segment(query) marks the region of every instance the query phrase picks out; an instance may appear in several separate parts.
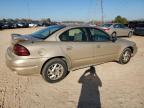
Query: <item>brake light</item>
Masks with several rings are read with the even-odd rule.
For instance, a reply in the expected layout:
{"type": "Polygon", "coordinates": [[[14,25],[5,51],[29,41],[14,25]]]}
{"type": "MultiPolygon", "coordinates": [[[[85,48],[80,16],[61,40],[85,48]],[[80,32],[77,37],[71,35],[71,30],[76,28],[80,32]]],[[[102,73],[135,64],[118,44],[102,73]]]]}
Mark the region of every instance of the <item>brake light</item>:
{"type": "Polygon", "coordinates": [[[107,32],[111,29],[109,28],[104,29],[105,32],[107,32]]]}
{"type": "Polygon", "coordinates": [[[17,44],[16,44],[13,49],[14,53],[19,56],[29,56],[30,54],[28,50],[28,49],[21,45],[17,44]]]}

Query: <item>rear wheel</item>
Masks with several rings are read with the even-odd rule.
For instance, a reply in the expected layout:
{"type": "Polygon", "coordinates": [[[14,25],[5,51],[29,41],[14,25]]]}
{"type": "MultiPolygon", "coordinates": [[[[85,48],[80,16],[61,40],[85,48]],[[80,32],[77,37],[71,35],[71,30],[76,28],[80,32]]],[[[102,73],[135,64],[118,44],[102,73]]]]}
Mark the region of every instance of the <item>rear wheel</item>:
{"type": "Polygon", "coordinates": [[[122,64],[126,64],[130,61],[132,52],[131,49],[127,48],[126,48],[121,55],[119,59],[119,63],[122,64]]]}
{"type": "Polygon", "coordinates": [[[56,58],[54,59],[53,59],[47,62],[44,66],[42,70],[42,76],[47,82],[51,83],[55,83],[65,78],[67,74],[68,71],[66,63],[61,59],[57,58],[56,58]]]}

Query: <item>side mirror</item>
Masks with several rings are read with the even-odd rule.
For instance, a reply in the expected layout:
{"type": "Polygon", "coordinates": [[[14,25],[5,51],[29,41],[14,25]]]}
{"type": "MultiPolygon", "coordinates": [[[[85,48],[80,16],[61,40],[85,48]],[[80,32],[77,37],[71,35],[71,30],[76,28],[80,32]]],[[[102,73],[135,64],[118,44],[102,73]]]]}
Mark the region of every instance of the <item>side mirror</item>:
{"type": "Polygon", "coordinates": [[[117,39],[117,36],[111,36],[112,43],[113,41],[114,43],[117,39]]]}

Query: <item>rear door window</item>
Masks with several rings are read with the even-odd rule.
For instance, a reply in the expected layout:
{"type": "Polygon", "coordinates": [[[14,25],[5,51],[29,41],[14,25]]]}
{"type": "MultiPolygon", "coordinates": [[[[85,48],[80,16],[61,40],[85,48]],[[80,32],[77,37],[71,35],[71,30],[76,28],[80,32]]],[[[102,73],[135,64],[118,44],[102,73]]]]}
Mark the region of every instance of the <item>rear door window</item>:
{"type": "Polygon", "coordinates": [[[120,23],[120,28],[125,28],[125,25],[121,24],[120,23]]]}
{"type": "Polygon", "coordinates": [[[71,29],[65,32],[61,35],[59,36],[61,37],[59,37],[61,41],[67,41],[76,42],[80,42],[87,41],[87,37],[85,32],[84,29],[80,28],[73,28],[75,29],[71,29]]]}

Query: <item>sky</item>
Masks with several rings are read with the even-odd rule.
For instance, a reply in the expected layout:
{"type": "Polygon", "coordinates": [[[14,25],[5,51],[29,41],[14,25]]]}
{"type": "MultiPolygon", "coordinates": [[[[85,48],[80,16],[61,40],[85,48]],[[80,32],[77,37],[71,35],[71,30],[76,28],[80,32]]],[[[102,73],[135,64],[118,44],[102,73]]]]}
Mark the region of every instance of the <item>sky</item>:
{"type": "MultiPolygon", "coordinates": [[[[50,18],[55,21],[74,20],[84,21],[97,20],[101,20],[101,0],[0,0],[0,19],[5,18],[29,18],[33,19],[50,18]]],[[[109,20],[113,20],[116,16],[120,15],[130,20],[144,19],[144,0],[103,0],[104,20],[109,21],[109,20]]]]}

